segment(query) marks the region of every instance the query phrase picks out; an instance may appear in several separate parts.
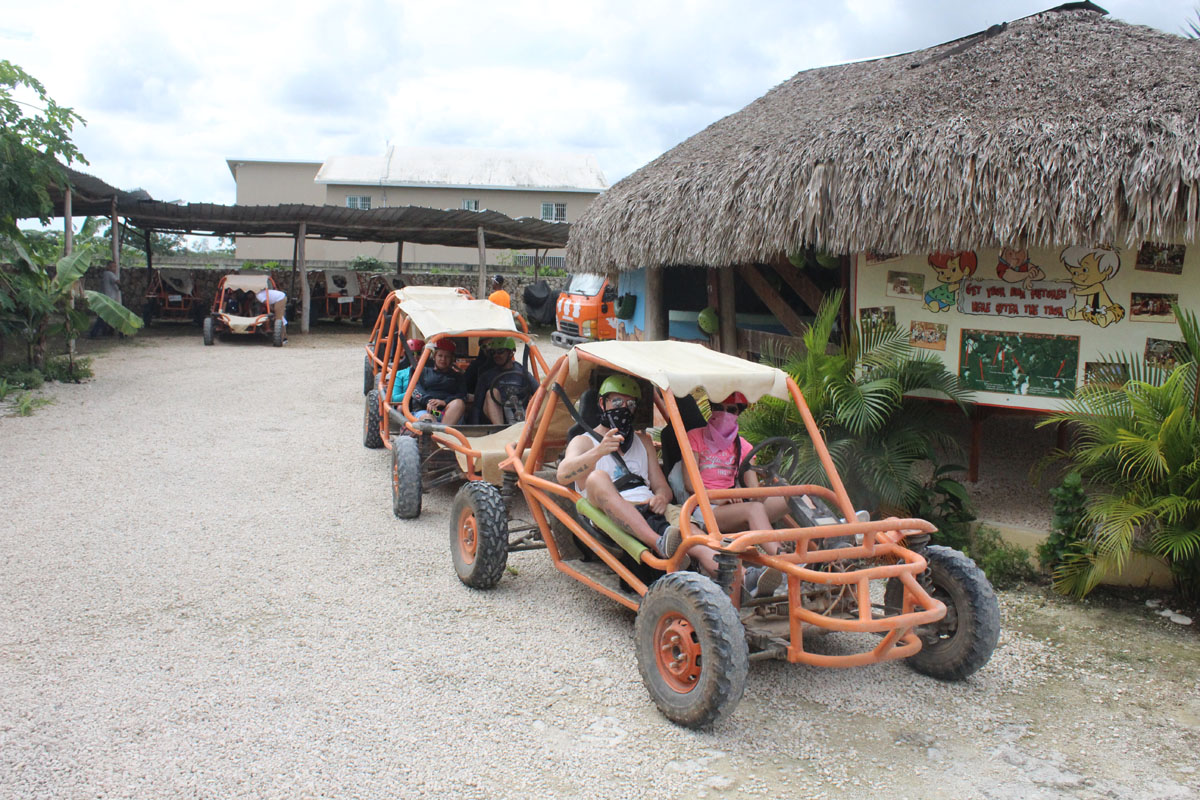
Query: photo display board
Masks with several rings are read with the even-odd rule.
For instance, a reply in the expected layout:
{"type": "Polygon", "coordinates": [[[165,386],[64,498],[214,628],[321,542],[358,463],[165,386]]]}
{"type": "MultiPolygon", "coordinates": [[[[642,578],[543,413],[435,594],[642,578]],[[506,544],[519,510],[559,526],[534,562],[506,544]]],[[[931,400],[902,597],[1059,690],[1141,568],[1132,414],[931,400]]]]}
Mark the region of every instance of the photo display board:
{"type": "Polygon", "coordinates": [[[942,359],[980,404],[1035,410],[1056,410],[1084,380],[1121,381],[1120,370],[1109,365],[1105,358],[1117,353],[1139,353],[1153,365],[1170,369],[1172,344],[1181,338],[1170,305],[1176,301],[1188,309],[1200,305],[1200,245],[1146,243],[1134,248],[1072,246],[1051,249],[955,251],[914,255],[867,253],[856,255],[853,305],[858,319],[896,325],[909,333],[910,343],[942,359]]]}

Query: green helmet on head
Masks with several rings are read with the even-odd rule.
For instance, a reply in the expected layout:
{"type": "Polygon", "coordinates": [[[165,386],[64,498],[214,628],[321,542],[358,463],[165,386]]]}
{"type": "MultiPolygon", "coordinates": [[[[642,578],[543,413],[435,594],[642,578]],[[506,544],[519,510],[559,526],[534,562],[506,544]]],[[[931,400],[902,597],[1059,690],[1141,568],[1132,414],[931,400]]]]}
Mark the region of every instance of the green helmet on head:
{"type": "Polygon", "coordinates": [[[505,337],[503,338],[495,338],[491,339],[488,345],[490,350],[516,350],[516,343],[514,338],[510,337],[505,337]]]}
{"type": "Polygon", "coordinates": [[[641,400],[641,391],[637,382],[633,377],[622,374],[614,374],[607,377],[601,385],[599,392],[600,396],[603,397],[611,393],[617,393],[629,396],[641,400]]]}

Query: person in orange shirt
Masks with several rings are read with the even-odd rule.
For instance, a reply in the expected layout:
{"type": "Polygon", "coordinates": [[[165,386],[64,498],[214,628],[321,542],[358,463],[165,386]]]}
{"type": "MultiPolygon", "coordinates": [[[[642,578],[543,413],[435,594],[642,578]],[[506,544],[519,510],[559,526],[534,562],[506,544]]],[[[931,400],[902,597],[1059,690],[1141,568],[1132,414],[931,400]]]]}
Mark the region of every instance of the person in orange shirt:
{"type": "Polygon", "coordinates": [[[506,308],[511,308],[511,300],[510,295],[504,290],[504,277],[499,274],[495,274],[492,279],[491,287],[492,291],[488,298],[489,301],[506,308]]]}

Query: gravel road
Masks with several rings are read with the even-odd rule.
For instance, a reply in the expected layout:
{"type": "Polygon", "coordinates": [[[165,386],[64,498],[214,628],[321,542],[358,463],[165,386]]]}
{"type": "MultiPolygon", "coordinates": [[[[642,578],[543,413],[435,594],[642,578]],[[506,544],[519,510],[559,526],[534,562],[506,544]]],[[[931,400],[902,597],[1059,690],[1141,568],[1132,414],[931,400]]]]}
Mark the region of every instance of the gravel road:
{"type": "MultiPolygon", "coordinates": [[[[543,552],[515,554],[501,586],[488,593],[469,591],[455,579],[448,550],[448,489],[428,495],[421,519],[399,522],[391,514],[386,453],[361,447],[361,332],[342,329],[293,339],[283,350],[253,339],[201,347],[199,334],[161,331],[96,352],[93,382],[46,388],[54,403],[28,418],[0,417],[0,703],[0,797],[23,798],[789,797],[986,798],[1183,798],[1199,796],[1200,702],[1198,637],[1141,607],[1066,603],[1033,590],[1001,595],[1005,629],[992,663],[963,684],[940,684],[895,663],[841,672],[769,662],[753,664],[745,698],[731,720],[708,734],[677,728],[660,717],[639,681],[632,645],[633,615],[555,571],[543,552]]],[[[833,653],[847,642],[829,636],[822,645],[833,653]]]]}

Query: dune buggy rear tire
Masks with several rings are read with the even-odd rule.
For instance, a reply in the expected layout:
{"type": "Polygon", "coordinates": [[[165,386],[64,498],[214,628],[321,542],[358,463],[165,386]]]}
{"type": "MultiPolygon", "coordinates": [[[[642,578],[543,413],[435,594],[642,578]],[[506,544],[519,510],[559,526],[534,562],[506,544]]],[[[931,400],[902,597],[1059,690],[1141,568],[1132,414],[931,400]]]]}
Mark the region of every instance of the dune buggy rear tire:
{"type": "Polygon", "coordinates": [[[406,519],[416,518],[420,515],[422,502],[421,461],[418,442],[412,436],[401,436],[392,437],[392,466],[391,473],[393,512],[397,518],[406,519]]]}
{"type": "Polygon", "coordinates": [[[275,319],[273,323],[272,340],[273,347],[282,347],[284,340],[284,332],[285,328],[283,319],[275,319]]]}
{"type": "Polygon", "coordinates": [[[372,390],[375,382],[371,359],[369,355],[364,354],[364,381],[363,392],[364,396],[372,390]]]}
{"type": "MultiPolygon", "coordinates": [[[[959,551],[945,546],[929,545],[922,549],[930,570],[931,595],[947,605],[947,615],[942,621],[917,630],[923,641],[922,650],[905,660],[908,666],[917,672],[943,681],[958,681],[969,677],[989,661],[997,643],[1000,629],[1000,617],[997,599],[987,577],[974,561],[959,551]]],[[[899,613],[903,603],[903,586],[897,578],[888,581],[885,591],[885,606],[890,613],[899,613]]]]}
{"type": "Polygon", "coordinates": [[[478,589],[491,589],[498,584],[505,570],[508,552],[508,525],[507,512],[502,496],[497,488],[485,481],[471,481],[462,486],[455,496],[451,516],[450,543],[453,562],[458,578],[467,586],[478,589]]]}
{"type": "Polygon", "coordinates": [[[378,449],[384,446],[381,430],[381,412],[379,400],[379,392],[373,389],[367,393],[365,400],[363,431],[363,446],[372,449],[378,449]]]}
{"type": "Polygon", "coordinates": [[[743,627],[729,597],[710,579],[695,572],[679,571],[664,575],[651,584],[639,607],[635,624],[635,641],[637,662],[644,684],[660,711],[674,723],[692,728],[707,728],[729,716],[743,697],[748,669],[748,648],[743,627]]]}
{"type": "Polygon", "coordinates": [[[215,323],[211,316],[203,319],[202,328],[203,342],[205,346],[211,346],[214,342],[214,327],[215,323]]]}

